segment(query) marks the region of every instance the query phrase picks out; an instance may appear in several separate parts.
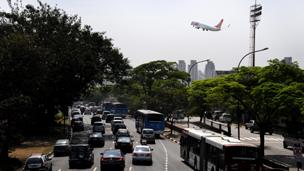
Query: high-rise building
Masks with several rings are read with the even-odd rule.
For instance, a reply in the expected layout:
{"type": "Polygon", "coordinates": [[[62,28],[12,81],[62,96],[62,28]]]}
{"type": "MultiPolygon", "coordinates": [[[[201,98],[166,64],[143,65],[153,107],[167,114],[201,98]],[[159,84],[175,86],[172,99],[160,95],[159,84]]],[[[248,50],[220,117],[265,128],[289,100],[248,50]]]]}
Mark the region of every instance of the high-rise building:
{"type": "Polygon", "coordinates": [[[208,61],[205,67],[205,79],[216,77],[216,72],[214,63],[212,61],[208,61]]]}
{"type": "Polygon", "coordinates": [[[188,72],[189,72],[191,68],[190,77],[191,75],[191,81],[196,80],[198,80],[198,70],[197,61],[195,60],[191,60],[190,63],[190,65],[188,65],[188,72]]]}
{"type": "Polygon", "coordinates": [[[287,64],[292,64],[292,57],[284,57],[284,59],[282,61],[287,64]]]}
{"type": "Polygon", "coordinates": [[[177,69],[180,71],[182,71],[186,72],[186,64],[184,60],[179,60],[177,65],[177,69]]]}

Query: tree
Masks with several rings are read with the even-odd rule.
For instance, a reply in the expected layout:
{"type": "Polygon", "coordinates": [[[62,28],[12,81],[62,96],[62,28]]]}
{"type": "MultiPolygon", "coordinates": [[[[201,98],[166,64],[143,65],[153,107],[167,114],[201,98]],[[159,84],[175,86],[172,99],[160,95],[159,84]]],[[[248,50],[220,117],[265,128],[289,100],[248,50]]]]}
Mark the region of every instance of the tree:
{"type": "Polygon", "coordinates": [[[70,16],[60,9],[52,7],[39,1],[39,6],[35,7],[31,5],[26,5],[24,9],[18,4],[15,6],[11,4],[12,12],[0,12],[0,105],[11,98],[20,97],[27,97],[32,104],[28,116],[31,117],[31,121],[24,131],[34,133],[38,133],[35,131],[47,131],[54,123],[54,116],[59,110],[67,114],[67,106],[97,84],[102,85],[106,80],[114,82],[118,82],[127,74],[130,67],[127,60],[123,56],[118,49],[113,47],[111,39],[105,37],[105,33],[93,32],[90,26],[82,26],[81,21],[78,16],[70,16]],[[43,129],[35,129],[37,126],[43,129]],[[28,129],[33,129],[32,132],[28,129]]]}

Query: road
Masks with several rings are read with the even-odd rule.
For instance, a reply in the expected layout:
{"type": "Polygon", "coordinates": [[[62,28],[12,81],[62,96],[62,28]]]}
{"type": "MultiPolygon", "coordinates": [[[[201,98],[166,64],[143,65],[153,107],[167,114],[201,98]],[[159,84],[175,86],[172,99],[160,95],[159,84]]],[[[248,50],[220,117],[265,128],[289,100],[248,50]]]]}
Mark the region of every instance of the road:
{"type": "MultiPolygon", "coordinates": [[[[188,165],[184,164],[182,160],[179,156],[179,145],[167,139],[161,138],[157,139],[155,144],[148,144],[154,149],[152,154],[153,158],[153,166],[143,165],[132,165],[132,154],[128,152],[125,156],[125,171],[179,171],[177,170],[184,171],[193,171],[188,165]]],[[[105,144],[104,148],[94,148],[94,164],[91,168],[83,169],[69,169],[68,162],[68,157],[53,157],[53,171],[79,170],[86,171],[95,171],[100,170],[100,163],[99,165],[100,153],[107,149],[114,148],[113,140],[114,140],[110,127],[110,124],[106,123],[105,144]]],[[[135,124],[133,119],[124,119],[125,124],[130,132],[134,138],[134,146],[139,144],[140,135],[136,132],[135,128],[135,124]]],[[[89,114],[84,116],[85,129],[87,130],[91,129],[90,122],[90,118],[89,114]]]]}

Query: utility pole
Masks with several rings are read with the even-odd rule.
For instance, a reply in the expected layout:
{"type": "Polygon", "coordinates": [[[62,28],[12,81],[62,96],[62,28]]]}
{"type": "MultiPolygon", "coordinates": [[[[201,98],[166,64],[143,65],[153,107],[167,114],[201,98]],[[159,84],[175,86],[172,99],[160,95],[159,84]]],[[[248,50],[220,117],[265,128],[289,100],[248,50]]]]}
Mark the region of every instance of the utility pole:
{"type": "MultiPolygon", "coordinates": [[[[255,4],[251,6],[250,7],[250,17],[251,31],[251,42],[250,51],[253,52],[255,51],[256,33],[256,28],[260,20],[260,17],[262,13],[262,7],[261,5],[256,3],[256,0],[255,0],[255,4]]],[[[254,52],[251,56],[250,60],[251,62],[251,66],[255,67],[255,54],[254,52]]]]}

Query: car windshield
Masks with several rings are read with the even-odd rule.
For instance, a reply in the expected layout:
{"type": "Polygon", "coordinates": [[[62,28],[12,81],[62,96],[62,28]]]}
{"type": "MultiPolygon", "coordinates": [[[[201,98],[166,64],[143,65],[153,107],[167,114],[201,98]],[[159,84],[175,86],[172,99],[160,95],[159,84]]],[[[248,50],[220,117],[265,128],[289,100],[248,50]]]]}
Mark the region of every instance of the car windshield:
{"type": "Polygon", "coordinates": [[[108,150],[104,152],[103,157],[120,157],[121,155],[121,154],[120,150],[108,150]]]}
{"type": "Polygon", "coordinates": [[[40,158],[30,158],[27,160],[27,164],[37,164],[42,163],[42,159],[40,158]]]}
{"type": "Polygon", "coordinates": [[[93,131],[102,131],[103,130],[103,126],[94,126],[93,131]]]}
{"type": "Polygon", "coordinates": [[[135,147],[134,151],[139,152],[149,152],[150,151],[149,147],[135,147]]]}
{"type": "Polygon", "coordinates": [[[163,120],[163,116],[158,114],[151,114],[147,116],[148,121],[162,121],[163,120]]]}

